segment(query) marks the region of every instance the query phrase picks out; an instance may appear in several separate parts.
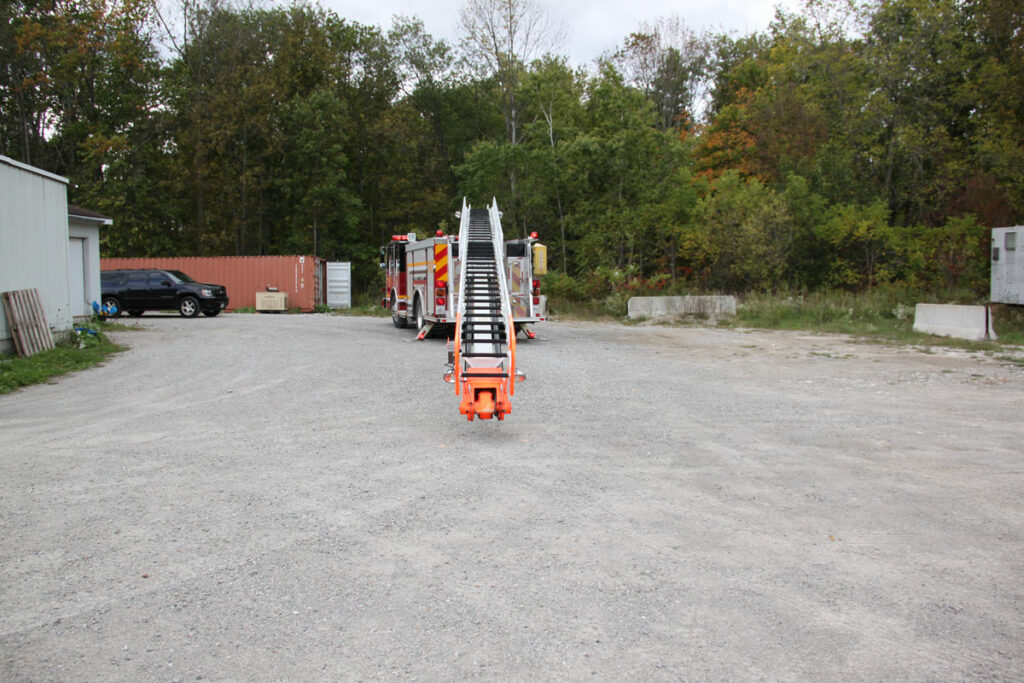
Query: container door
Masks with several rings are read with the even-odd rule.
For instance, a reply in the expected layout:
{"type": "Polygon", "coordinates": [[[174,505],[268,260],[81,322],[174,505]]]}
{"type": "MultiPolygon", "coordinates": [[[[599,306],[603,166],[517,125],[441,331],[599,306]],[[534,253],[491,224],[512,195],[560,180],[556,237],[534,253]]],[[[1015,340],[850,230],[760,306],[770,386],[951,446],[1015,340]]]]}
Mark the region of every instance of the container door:
{"type": "Polygon", "coordinates": [[[326,284],[326,262],[314,257],[315,302],[314,307],[325,304],[326,284]]]}
{"type": "Polygon", "coordinates": [[[351,262],[328,262],[327,267],[327,305],[331,308],[351,308],[351,262]]]}

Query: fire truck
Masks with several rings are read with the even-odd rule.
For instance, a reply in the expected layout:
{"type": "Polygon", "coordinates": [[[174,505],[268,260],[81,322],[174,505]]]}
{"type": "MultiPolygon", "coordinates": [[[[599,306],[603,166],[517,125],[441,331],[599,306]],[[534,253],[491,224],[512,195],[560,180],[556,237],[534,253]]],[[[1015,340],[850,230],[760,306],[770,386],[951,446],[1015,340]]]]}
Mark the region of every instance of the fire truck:
{"type": "MultiPolygon", "coordinates": [[[[386,272],[386,287],[382,305],[390,310],[393,323],[398,329],[414,325],[419,339],[423,339],[437,328],[455,326],[458,303],[458,275],[460,262],[459,235],[447,235],[439,229],[433,238],[418,239],[415,233],[392,236],[391,241],[381,248],[381,267],[386,272]]],[[[534,231],[529,237],[504,242],[505,256],[504,261],[509,297],[516,333],[523,332],[529,339],[535,336],[526,326],[546,320],[546,296],[540,294],[539,278],[547,272],[546,249],[534,231]]]]}

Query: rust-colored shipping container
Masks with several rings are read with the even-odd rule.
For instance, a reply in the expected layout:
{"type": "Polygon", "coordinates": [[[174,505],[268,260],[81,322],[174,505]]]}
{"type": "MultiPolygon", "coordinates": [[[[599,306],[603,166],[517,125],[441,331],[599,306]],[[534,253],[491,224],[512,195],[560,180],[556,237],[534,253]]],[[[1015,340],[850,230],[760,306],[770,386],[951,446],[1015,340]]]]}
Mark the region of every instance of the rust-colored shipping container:
{"type": "Polygon", "coordinates": [[[146,258],[101,258],[101,270],[152,268],[181,271],[200,282],[226,286],[229,298],[228,310],[256,306],[256,292],[270,291],[274,288],[288,295],[288,308],[298,307],[306,313],[326,301],[326,260],[308,255],[283,256],[185,257],[146,258]]]}

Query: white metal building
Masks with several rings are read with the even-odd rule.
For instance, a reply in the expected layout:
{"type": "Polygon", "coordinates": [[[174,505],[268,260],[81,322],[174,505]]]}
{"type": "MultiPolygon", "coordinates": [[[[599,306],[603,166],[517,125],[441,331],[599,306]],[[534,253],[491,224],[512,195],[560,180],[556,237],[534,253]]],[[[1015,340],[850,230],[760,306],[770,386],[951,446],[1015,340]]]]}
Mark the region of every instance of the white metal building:
{"type": "Polygon", "coordinates": [[[992,229],[991,271],[990,300],[995,303],[1024,305],[1024,257],[1020,254],[1024,246],[1024,226],[1016,226],[992,229]]]}
{"type": "MultiPolygon", "coordinates": [[[[0,155],[0,291],[35,289],[39,291],[48,324],[56,334],[70,330],[75,315],[88,315],[92,312],[87,307],[93,299],[99,300],[99,226],[111,224],[112,220],[73,206],[70,215],[67,199],[67,179],[0,155]]],[[[15,349],[5,314],[0,306],[0,352],[9,353],[15,349]]]]}

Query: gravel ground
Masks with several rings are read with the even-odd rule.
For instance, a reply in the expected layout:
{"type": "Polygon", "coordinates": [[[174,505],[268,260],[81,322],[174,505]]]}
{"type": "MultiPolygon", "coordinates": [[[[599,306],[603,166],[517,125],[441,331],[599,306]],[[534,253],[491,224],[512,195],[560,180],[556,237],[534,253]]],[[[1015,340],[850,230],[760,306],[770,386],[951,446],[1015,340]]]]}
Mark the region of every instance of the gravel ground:
{"type": "Polygon", "coordinates": [[[534,341],[520,343],[519,364],[527,373],[505,422],[465,422],[450,387],[442,382],[444,341],[417,341],[382,318],[231,315],[210,319],[142,318],[149,331],[117,334],[130,349],[101,367],[0,398],[0,680],[600,679],[605,680],[760,679],[935,680],[1024,677],[1024,367],[978,354],[944,350],[928,353],[808,334],[545,322],[534,341]]]}

